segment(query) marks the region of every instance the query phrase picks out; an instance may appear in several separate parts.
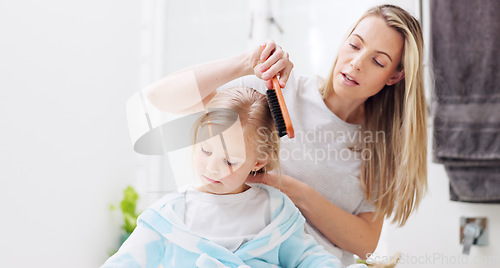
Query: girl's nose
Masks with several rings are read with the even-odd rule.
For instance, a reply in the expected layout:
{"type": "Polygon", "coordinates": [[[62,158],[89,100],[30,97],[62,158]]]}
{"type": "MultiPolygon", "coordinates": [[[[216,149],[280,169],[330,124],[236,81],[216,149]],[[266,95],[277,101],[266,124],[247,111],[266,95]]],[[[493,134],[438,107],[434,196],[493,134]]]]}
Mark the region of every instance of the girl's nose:
{"type": "Polygon", "coordinates": [[[219,172],[218,167],[215,160],[213,159],[209,159],[207,162],[206,170],[211,173],[213,174],[217,174],[219,172]]]}

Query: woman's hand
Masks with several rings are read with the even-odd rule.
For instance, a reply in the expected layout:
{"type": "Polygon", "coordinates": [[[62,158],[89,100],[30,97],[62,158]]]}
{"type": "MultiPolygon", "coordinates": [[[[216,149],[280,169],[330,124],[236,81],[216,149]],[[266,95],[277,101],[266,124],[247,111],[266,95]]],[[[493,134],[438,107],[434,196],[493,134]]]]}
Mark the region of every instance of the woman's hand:
{"type": "Polygon", "coordinates": [[[281,176],[277,174],[273,173],[260,173],[254,176],[250,174],[245,182],[252,183],[263,183],[278,189],[282,192],[286,194],[295,204],[297,207],[302,202],[303,198],[306,194],[310,186],[288,175],[281,174],[281,176]]]}
{"type": "Polygon", "coordinates": [[[283,183],[278,174],[270,173],[259,173],[254,176],[255,175],[249,175],[246,181],[246,182],[251,183],[263,183],[265,184],[273,187],[279,189],[283,183]]]}
{"type": "Polygon", "coordinates": [[[278,74],[279,78],[280,86],[284,88],[293,68],[293,63],[289,59],[289,54],[283,50],[281,46],[277,45],[274,41],[271,40],[260,45],[259,47],[252,50],[248,58],[249,65],[253,69],[253,73],[258,77],[264,80],[265,83],[268,88],[272,88],[272,84],[271,79],[278,74]]]}

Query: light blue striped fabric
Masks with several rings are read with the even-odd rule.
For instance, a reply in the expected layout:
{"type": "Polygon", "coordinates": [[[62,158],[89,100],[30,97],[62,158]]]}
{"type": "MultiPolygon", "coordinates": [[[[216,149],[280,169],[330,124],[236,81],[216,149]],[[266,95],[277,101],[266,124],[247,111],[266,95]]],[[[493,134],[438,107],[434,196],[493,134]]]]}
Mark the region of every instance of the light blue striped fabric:
{"type": "Polygon", "coordinates": [[[288,197],[274,188],[264,185],[255,185],[268,191],[270,198],[272,217],[271,223],[266,227],[253,239],[244,244],[233,253],[223,247],[191,232],[186,227],[183,222],[185,203],[184,193],[169,194],[155,203],[138,217],[138,226],[116,254],[111,257],[102,267],[182,267],[222,268],[229,267],[256,267],[260,268],[271,267],[341,267],[340,260],[326,251],[310,236],[304,233],[304,218],[288,197]]]}

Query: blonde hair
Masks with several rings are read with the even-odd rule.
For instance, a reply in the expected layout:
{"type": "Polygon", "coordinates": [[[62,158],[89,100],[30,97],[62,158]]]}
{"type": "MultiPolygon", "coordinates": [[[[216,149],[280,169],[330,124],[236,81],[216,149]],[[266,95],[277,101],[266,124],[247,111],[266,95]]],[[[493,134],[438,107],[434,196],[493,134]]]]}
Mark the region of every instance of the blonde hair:
{"type": "MultiPolygon", "coordinates": [[[[403,226],[412,212],[416,210],[427,188],[427,131],[426,106],[423,82],[423,37],[420,23],[404,9],[393,5],[381,5],[368,10],[355,25],[349,34],[353,32],[360,21],[369,16],[374,16],[384,19],[387,25],[400,33],[404,39],[404,45],[401,60],[397,70],[404,69],[405,75],[402,80],[391,86],[384,86],[381,91],[367,99],[364,104],[365,118],[365,133],[377,133],[382,130],[386,134],[384,142],[365,142],[364,147],[372,156],[362,162],[360,179],[364,188],[365,198],[369,200],[373,200],[376,208],[376,217],[393,215],[393,222],[403,226]]],[[[332,71],[320,90],[324,98],[333,92],[333,70],[335,62],[332,71]]]]}
{"type": "Polygon", "coordinates": [[[274,169],[280,173],[280,168],[278,155],[279,149],[279,139],[275,124],[270,111],[266,96],[251,88],[245,87],[235,87],[217,93],[207,105],[207,112],[197,120],[193,127],[195,144],[207,138],[221,133],[235,123],[238,117],[242,126],[246,144],[256,149],[258,159],[269,161],[259,172],[266,172],[274,169]],[[206,126],[210,124],[210,128],[206,126]]]}

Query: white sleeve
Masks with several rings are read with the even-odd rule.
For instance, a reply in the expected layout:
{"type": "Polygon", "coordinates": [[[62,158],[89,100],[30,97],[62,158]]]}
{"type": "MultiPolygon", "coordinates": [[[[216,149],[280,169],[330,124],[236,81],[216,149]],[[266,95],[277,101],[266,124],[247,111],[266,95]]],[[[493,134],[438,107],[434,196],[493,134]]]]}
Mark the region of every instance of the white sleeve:
{"type": "Polygon", "coordinates": [[[247,75],[249,76],[244,76],[231,81],[223,85],[217,89],[217,93],[218,92],[234,87],[243,87],[241,86],[253,88],[263,94],[266,94],[267,88],[265,85],[263,80],[254,75],[247,75]]]}
{"type": "Polygon", "coordinates": [[[363,199],[363,200],[359,206],[356,209],[353,213],[355,215],[357,215],[361,213],[371,212],[375,212],[375,208],[374,204],[369,202],[369,201],[363,199]]]}
{"type": "MultiPolygon", "coordinates": [[[[258,91],[263,94],[266,94],[267,88],[263,80],[254,75],[247,75],[249,76],[244,76],[231,81],[223,85],[217,89],[217,93],[218,92],[234,87],[243,86],[252,88],[258,91]]],[[[282,88],[283,92],[288,91],[296,91],[301,85],[300,76],[295,76],[294,71],[292,70],[289,77],[285,88],[282,88]]],[[[317,80],[310,80],[315,83],[314,85],[318,84],[317,80]]]]}

